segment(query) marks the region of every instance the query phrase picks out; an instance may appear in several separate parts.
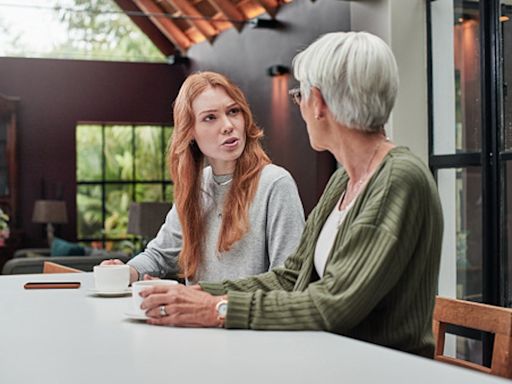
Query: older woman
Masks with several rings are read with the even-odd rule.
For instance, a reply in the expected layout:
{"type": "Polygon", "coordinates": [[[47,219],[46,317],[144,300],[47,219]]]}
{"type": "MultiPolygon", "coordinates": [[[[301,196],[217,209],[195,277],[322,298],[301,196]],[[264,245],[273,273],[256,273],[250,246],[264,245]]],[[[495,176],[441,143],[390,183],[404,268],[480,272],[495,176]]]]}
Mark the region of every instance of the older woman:
{"type": "Polygon", "coordinates": [[[150,289],[143,293],[145,299],[142,305],[153,324],[165,324],[273,330],[325,330],[420,355],[433,357],[433,344],[431,320],[438,277],[443,223],[440,203],[435,183],[426,165],[406,148],[397,146],[385,137],[384,128],[394,104],[398,87],[397,67],[391,50],[381,39],[369,33],[327,33],[294,58],[294,75],[300,83],[300,89],[293,92],[307,126],[311,146],[318,151],[329,150],[343,167],[335,172],[317,206],[309,217],[297,251],[285,262],[285,266],[255,277],[219,283],[199,283],[203,291],[179,287],[150,289]]]}
{"type": "MultiPolygon", "coordinates": [[[[221,74],[212,72],[199,72],[191,75],[185,80],[174,103],[174,130],[168,157],[169,165],[174,182],[175,203],[155,239],[150,242],[144,251],[128,262],[131,268],[131,281],[142,278],[146,275],[162,277],[169,272],[178,270],[188,283],[194,283],[200,280],[217,280],[241,278],[265,272],[274,267],[282,265],[287,257],[295,250],[304,226],[304,213],[296,185],[290,174],[284,169],[271,163],[261,146],[262,130],[255,124],[245,96],[238,87],[221,74]]],[[[120,264],[120,260],[110,260],[102,264],[120,264]]]]}

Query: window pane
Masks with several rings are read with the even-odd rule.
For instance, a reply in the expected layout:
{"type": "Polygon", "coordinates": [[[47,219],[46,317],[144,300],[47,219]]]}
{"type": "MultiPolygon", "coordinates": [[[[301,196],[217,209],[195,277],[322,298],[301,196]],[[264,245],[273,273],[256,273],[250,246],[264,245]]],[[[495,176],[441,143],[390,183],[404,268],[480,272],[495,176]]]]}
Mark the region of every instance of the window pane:
{"type": "Polygon", "coordinates": [[[106,180],[116,181],[133,179],[133,154],[132,139],[133,131],[130,126],[111,126],[105,128],[105,144],[106,180]]]}
{"type": "Polygon", "coordinates": [[[105,236],[108,238],[123,238],[127,236],[128,209],[130,201],[132,201],[132,185],[118,185],[106,184],[106,207],[105,230],[105,236]]]}
{"type": "Polygon", "coordinates": [[[512,150],[512,1],[508,1],[502,1],[501,14],[502,39],[503,61],[503,74],[504,78],[503,85],[503,99],[504,121],[504,126],[505,150],[512,150]]]}
{"type": "Polygon", "coordinates": [[[77,232],[78,238],[101,238],[103,225],[102,212],[102,202],[101,185],[79,185],[77,188],[77,232]]]}
{"type": "Polygon", "coordinates": [[[503,240],[506,254],[507,255],[506,266],[507,280],[505,296],[506,298],[506,306],[512,307],[512,284],[510,284],[512,276],[512,162],[507,162],[505,166],[505,180],[506,196],[505,225],[503,240]]]}
{"type": "Polygon", "coordinates": [[[165,127],[164,132],[165,147],[164,158],[164,179],[167,180],[171,180],[170,176],[170,172],[168,168],[167,161],[167,154],[170,143],[170,141],[172,137],[172,133],[173,131],[172,127],[165,127]]]}
{"type": "Polygon", "coordinates": [[[450,154],[464,152],[473,152],[481,150],[481,133],[480,119],[481,113],[480,102],[480,18],[478,1],[446,0],[431,2],[432,16],[432,52],[433,68],[434,154],[450,154]]]}
{"type": "Polygon", "coordinates": [[[468,338],[461,336],[457,336],[457,358],[472,362],[477,364],[482,365],[482,344],[481,340],[477,340],[468,338]]]}
{"type": "Polygon", "coordinates": [[[173,189],[173,185],[171,184],[169,184],[165,186],[165,201],[173,203],[174,202],[173,189]]]}
{"type": "Polygon", "coordinates": [[[12,1],[10,6],[4,3],[0,13],[0,56],[36,57],[66,59],[97,60],[165,62],[165,57],[152,42],[119,7],[115,1],[39,0],[24,0],[22,1],[12,1]]]}
{"type": "Polygon", "coordinates": [[[78,125],[76,131],[77,165],[77,181],[96,181],[101,180],[102,176],[102,131],[100,125],[78,125]]]}
{"type": "Polygon", "coordinates": [[[163,153],[162,128],[160,127],[141,126],[135,129],[136,141],[136,179],[141,180],[154,181],[162,179],[162,165],[163,153]]]}
{"type": "Polygon", "coordinates": [[[162,201],[162,184],[136,184],[136,196],[135,201],[139,202],[143,202],[162,201]]]}
{"type": "Polygon", "coordinates": [[[481,198],[481,170],[478,166],[468,168],[439,170],[438,175],[439,187],[443,208],[445,227],[443,250],[442,280],[445,284],[457,286],[454,294],[457,298],[475,301],[481,301],[482,287],[482,232],[481,217],[482,213],[481,198]],[[447,272],[453,267],[453,272],[447,272]]]}

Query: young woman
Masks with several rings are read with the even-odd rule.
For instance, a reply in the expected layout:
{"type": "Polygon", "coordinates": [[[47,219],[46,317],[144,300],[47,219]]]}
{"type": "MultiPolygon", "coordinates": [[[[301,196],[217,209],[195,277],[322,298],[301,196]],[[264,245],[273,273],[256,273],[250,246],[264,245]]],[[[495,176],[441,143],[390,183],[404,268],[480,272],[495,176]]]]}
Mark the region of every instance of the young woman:
{"type": "MultiPolygon", "coordinates": [[[[262,131],[255,124],[248,104],[241,90],[220,73],[203,72],[190,75],[183,84],[174,104],[174,131],[168,154],[168,161],[174,183],[175,202],[157,236],[149,243],[144,251],[128,262],[131,267],[131,281],[140,279],[147,275],[162,277],[172,271],[178,271],[190,285],[201,280],[213,281],[239,278],[258,274],[283,264],[285,259],[296,249],[304,224],[304,213],[295,182],[287,171],[271,163],[261,146],[262,131]]],[[[120,263],[113,260],[104,263],[120,263]]]]}

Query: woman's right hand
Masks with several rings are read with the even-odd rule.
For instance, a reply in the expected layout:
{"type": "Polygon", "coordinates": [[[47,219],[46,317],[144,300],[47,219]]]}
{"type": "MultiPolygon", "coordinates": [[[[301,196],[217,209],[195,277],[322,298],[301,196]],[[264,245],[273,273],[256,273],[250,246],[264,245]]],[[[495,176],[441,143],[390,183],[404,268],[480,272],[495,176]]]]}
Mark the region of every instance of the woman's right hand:
{"type": "Polygon", "coordinates": [[[117,259],[109,259],[101,262],[100,265],[122,265],[124,264],[121,260],[117,259]]]}

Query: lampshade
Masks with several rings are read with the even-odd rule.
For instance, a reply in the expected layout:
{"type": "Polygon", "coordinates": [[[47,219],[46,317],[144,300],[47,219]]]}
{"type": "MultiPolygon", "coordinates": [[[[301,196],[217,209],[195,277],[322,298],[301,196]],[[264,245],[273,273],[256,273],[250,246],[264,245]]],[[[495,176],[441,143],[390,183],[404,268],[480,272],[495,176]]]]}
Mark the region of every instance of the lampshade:
{"type": "Polygon", "coordinates": [[[54,223],[52,224],[68,223],[66,205],[65,201],[51,200],[37,200],[35,203],[33,212],[32,221],[36,223],[54,223]]]}
{"type": "Polygon", "coordinates": [[[129,209],[128,228],[128,233],[129,233],[149,238],[155,237],[164,221],[167,214],[171,208],[171,204],[160,202],[144,202],[136,203],[132,202],[129,209]]]}

